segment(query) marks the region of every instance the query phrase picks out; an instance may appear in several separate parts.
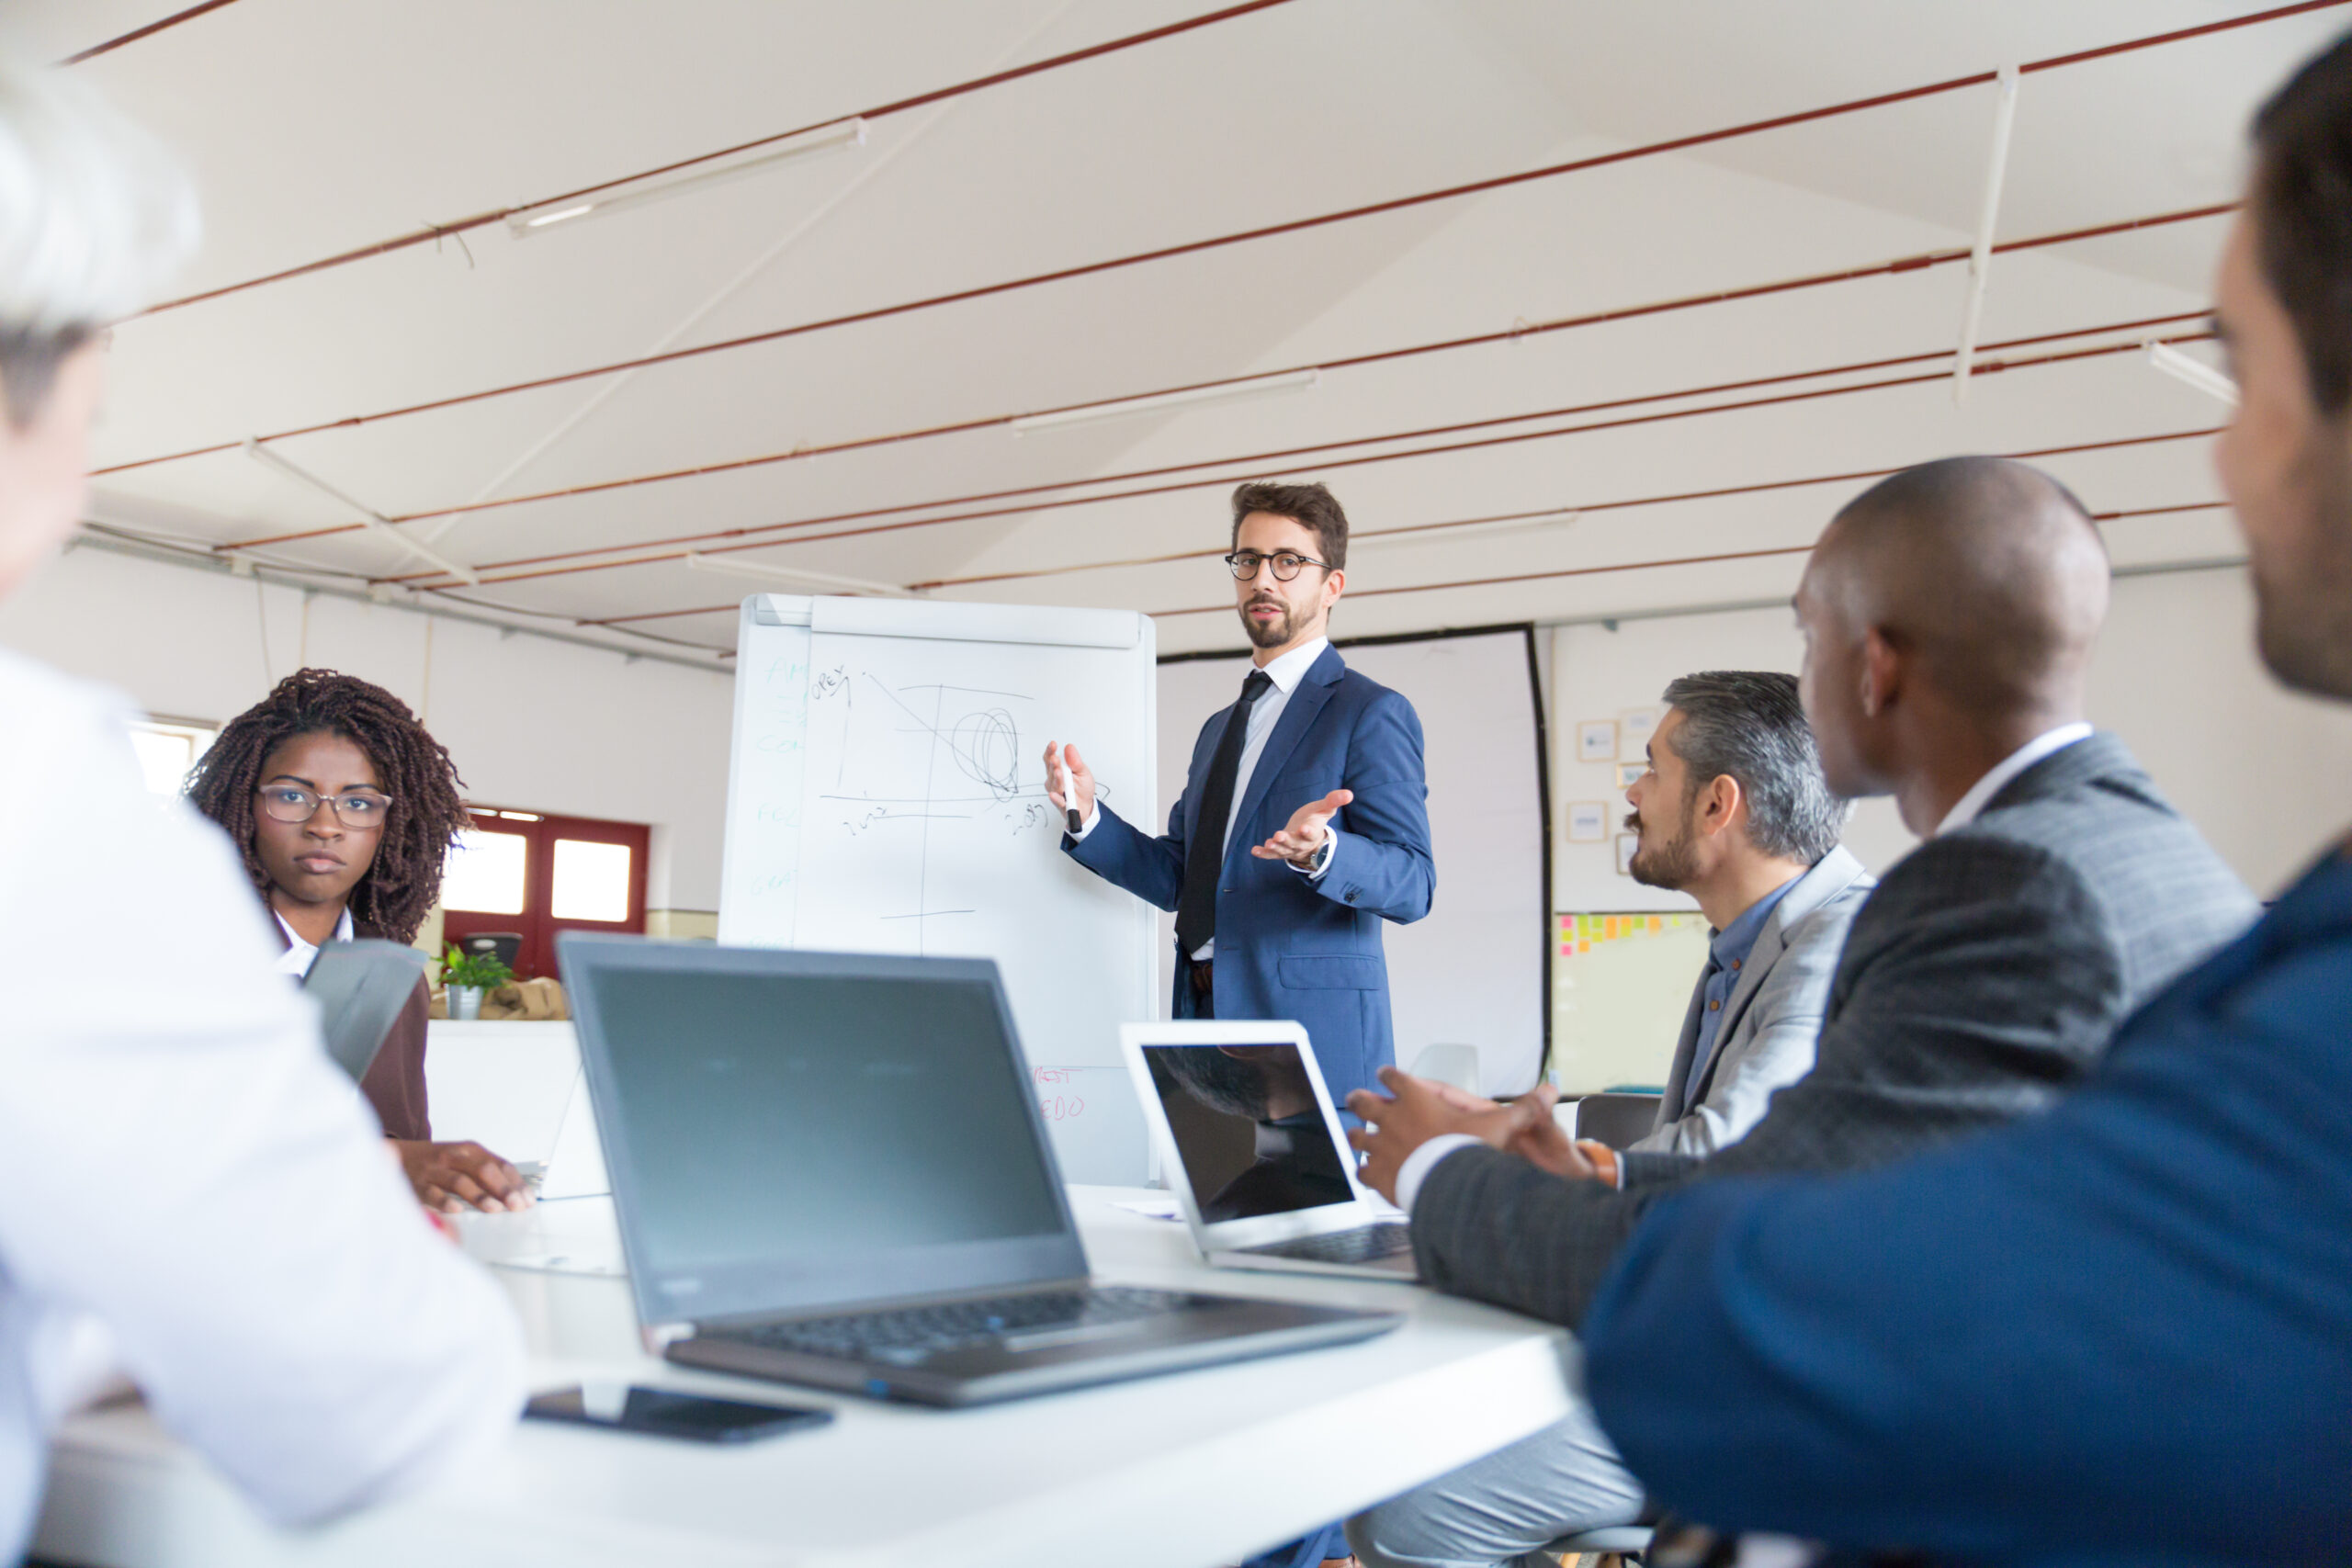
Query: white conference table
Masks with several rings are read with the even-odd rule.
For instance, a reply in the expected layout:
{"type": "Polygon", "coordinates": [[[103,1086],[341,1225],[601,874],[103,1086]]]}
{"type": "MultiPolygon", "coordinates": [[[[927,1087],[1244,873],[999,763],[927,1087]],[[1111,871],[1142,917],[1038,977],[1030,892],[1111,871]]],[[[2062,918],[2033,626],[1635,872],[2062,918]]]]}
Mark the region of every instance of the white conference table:
{"type": "Polygon", "coordinates": [[[1182,1227],[1114,1206],[1159,1195],[1140,1190],[1070,1189],[1095,1274],[1107,1280],[1406,1310],[1405,1327],[1362,1344],[963,1411],[890,1405],[690,1371],[648,1357],[640,1345],[608,1199],[584,1197],[463,1222],[467,1251],[492,1266],[526,1324],[536,1389],[616,1379],[832,1408],[833,1425],[733,1449],[526,1422],[491,1460],[407,1500],[313,1530],[275,1531],[135,1404],[77,1416],[61,1432],[33,1556],[93,1568],[275,1568],[278,1565],[497,1564],[499,1568],[638,1568],[668,1563],[806,1568],[952,1564],[961,1568],[1207,1568],[1238,1559],[1442,1474],[1560,1418],[1577,1399],[1576,1347],[1560,1329],[1412,1286],[1205,1269],[1182,1227]]]}

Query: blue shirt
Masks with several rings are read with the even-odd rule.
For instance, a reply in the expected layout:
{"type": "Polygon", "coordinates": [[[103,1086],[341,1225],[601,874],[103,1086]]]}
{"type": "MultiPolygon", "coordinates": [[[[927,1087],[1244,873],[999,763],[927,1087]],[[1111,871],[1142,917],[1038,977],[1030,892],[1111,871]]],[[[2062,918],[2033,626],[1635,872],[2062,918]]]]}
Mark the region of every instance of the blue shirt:
{"type": "Polygon", "coordinates": [[[1909,1547],[1987,1563],[2338,1562],[2352,1530],[2352,862],[2329,855],[2247,934],[2161,993],[2121,1026],[2100,1066],[2050,1111],[1873,1171],[1835,1177],[1703,1181],[1657,1205],[1623,1253],[1581,1330],[1590,1401],[1629,1465],[1668,1506],[1721,1529],[1772,1530],[1870,1548],[1909,1547]]]}
{"type": "Polygon", "coordinates": [[[1803,878],[1801,873],[1762,897],[1711,938],[1710,963],[1701,983],[1704,1005],[1700,1016],[1691,1066],[1684,1083],[1685,1103],[1675,1108],[1674,1117],[1685,1115],[1695,1101],[1721,1028],[1724,1009],[1742,976],[1746,962],[1777,903],[1803,878]]]}

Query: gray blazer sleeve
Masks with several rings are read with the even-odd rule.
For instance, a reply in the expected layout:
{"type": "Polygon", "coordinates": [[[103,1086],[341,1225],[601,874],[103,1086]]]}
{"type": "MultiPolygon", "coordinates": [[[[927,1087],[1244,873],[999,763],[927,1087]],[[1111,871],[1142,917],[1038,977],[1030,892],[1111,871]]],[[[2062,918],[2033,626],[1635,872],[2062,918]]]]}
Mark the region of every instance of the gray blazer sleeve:
{"type": "Polygon", "coordinates": [[[2007,840],[1959,834],[1924,846],[1889,874],[1855,921],[1838,974],[1813,1072],[1774,1098],[1769,1116],[1744,1139],[1702,1163],[1669,1155],[1630,1157],[1666,1163],[1657,1179],[1629,1179],[1624,1190],[1551,1177],[1512,1156],[1484,1148],[1461,1149],[1440,1163],[1423,1184],[1413,1213],[1412,1237],[1423,1279],[1440,1288],[1575,1327],[1623,1243],[1657,1201],[1690,1181],[1741,1172],[1822,1170],[1868,1166],[2045,1104],[2094,1061],[2126,999],[2119,935],[2075,870],[2044,851],[2007,840]]]}
{"type": "Polygon", "coordinates": [[[1851,899],[1838,898],[1805,916],[1776,958],[1733,1037],[1720,1043],[1702,1099],[1680,1117],[1630,1145],[1628,1152],[1706,1156],[1738,1141],[1764,1119],[1773,1094],[1804,1077],[1812,1068],[1838,964],[1852,915],[1862,900],[1859,891],[1851,899]]]}

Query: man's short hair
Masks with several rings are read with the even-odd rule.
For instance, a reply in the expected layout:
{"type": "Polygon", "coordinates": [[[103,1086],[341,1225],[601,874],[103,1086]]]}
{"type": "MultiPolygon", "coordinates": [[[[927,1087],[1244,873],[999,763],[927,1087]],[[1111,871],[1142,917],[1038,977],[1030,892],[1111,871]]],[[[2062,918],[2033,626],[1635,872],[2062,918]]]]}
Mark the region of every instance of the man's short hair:
{"type": "Polygon", "coordinates": [[[109,108],[88,85],[56,69],[35,66],[0,53],[0,383],[9,418],[21,426],[38,416],[59,365],[112,321],[141,307],[193,248],[197,229],[193,190],[156,141],[109,108]]]}
{"type": "Polygon", "coordinates": [[[1824,776],[1816,744],[1802,707],[1796,678],[1781,672],[1734,671],[1693,673],[1675,680],[1666,688],[1663,700],[1685,720],[1667,742],[1687,768],[1685,805],[1719,775],[1736,779],[1747,804],[1747,835],[1762,853],[1812,864],[1838,844],[1849,807],[1831,794],[1824,776]]]}
{"type": "Polygon", "coordinates": [[[1318,558],[1332,570],[1344,569],[1348,538],[1348,523],[1339,502],[1321,483],[1291,484],[1255,481],[1240,484],[1232,496],[1232,540],[1237,543],[1239,525],[1248,515],[1259,512],[1292,519],[1313,533],[1318,541],[1318,558]]]}
{"type": "Polygon", "coordinates": [[[2332,418],[2352,405],[2352,34],[2306,63],[2257,113],[2253,129],[2256,163],[2249,194],[2263,274],[2290,318],[2303,354],[2314,402],[2332,418]]]}

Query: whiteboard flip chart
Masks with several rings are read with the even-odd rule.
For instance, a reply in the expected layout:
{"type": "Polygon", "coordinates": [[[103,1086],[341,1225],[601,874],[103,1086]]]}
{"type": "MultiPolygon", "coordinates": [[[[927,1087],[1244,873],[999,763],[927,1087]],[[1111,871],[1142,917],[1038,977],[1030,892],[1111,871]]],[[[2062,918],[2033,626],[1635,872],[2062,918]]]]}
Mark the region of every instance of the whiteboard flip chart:
{"type": "Polygon", "coordinates": [[[1103,801],[1148,824],[1155,818],[1154,640],[1148,618],[1126,612],[760,595],[746,603],[740,626],[736,718],[718,936],[727,943],[936,956],[986,956],[997,961],[1066,1179],[1137,1183],[1147,1173],[1146,1128],[1119,1066],[1117,1024],[1159,1016],[1154,910],[1060,853],[1061,819],[1047,800],[1042,752],[1048,740],[1076,741],[1103,784],[1103,801]]]}

